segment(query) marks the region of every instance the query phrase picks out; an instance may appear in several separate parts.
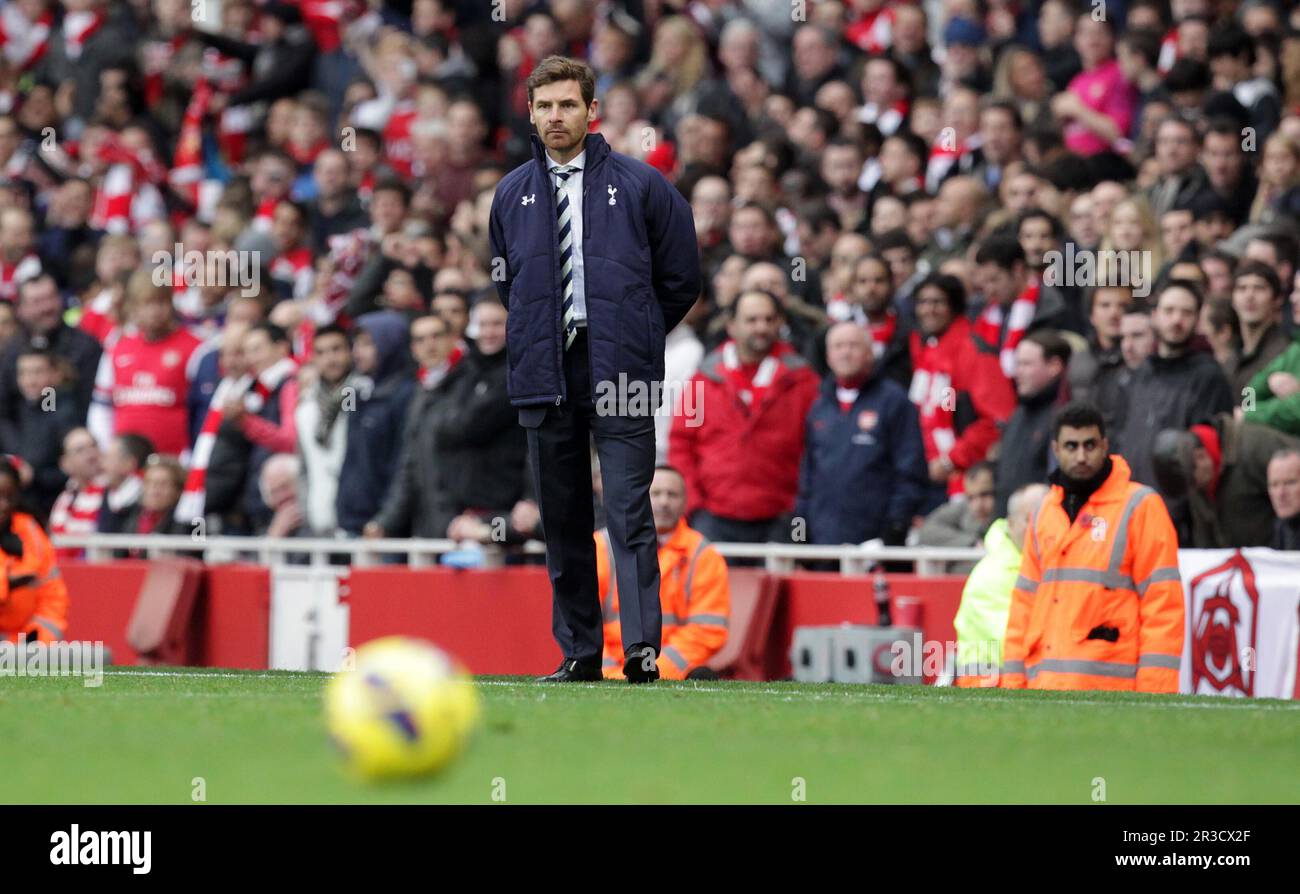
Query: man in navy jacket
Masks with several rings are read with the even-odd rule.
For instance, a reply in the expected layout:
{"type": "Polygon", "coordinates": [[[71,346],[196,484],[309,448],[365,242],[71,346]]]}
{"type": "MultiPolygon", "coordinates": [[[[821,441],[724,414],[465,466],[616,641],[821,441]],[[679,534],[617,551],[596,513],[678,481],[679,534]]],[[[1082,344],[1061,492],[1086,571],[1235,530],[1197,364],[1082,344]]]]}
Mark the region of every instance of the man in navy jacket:
{"type": "Polygon", "coordinates": [[[827,334],[827,360],[832,372],[824,379],[821,396],[808,413],[796,516],[806,519],[808,542],[826,544],[859,543],[880,537],[889,545],[902,545],[914,514],[919,512],[926,487],[926,462],[917,411],[900,385],[873,369],[873,353],[867,331],[855,322],[836,323],[827,334]]]}
{"type": "Polygon", "coordinates": [[[602,680],[602,618],[597,586],[589,443],[593,434],[601,466],[604,501],[618,587],[626,676],[630,682],[654,681],[661,640],[658,546],[648,493],[655,466],[654,422],[664,370],[664,334],[674,328],[699,296],[701,281],[696,235],[690,205],[655,169],[612,151],[603,137],[587,132],[597,113],[592,70],[583,62],[555,56],[542,60],[527,81],[534,158],[508,174],[497,186],[490,217],[493,280],[507,309],[508,393],[527,435],[553,590],[553,632],[565,659],[545,680],[562,682],[602,680]]]}

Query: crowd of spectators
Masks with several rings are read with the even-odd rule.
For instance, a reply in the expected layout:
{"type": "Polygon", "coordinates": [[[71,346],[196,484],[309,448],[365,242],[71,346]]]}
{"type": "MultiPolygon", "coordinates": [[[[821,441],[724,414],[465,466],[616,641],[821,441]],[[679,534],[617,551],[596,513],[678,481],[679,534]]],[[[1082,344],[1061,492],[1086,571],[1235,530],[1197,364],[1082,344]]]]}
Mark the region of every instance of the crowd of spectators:
{"type": "Polygon", "coordinates": [[[600,131],[615,149],[659,168],[692,203],[706,288],[667,342],[665,408],[657,428],[659,458],[683,472],[690,524],[714,540],[975,545],[1021,487],[1050,479],[1052,414],[1072,398],[1095,402],[1136,479],[1162,489],[1186,546],[1296,545],[1300,538],[1300,247],[1300,11],[1270,0],[806,0],[317,0],[192,4],[187,0],[11,0],[0,6],[0,445],[19,470],[31,508],[54,532],[211,533],[335,537],[433,537],[513,543],[541,535],[522,433],[506,392],[506,310],[494,293],[486,227],[497,180],[531,156],[526,76],[543,57],[560,53],[588,61],[596,73],[600,131]]]}

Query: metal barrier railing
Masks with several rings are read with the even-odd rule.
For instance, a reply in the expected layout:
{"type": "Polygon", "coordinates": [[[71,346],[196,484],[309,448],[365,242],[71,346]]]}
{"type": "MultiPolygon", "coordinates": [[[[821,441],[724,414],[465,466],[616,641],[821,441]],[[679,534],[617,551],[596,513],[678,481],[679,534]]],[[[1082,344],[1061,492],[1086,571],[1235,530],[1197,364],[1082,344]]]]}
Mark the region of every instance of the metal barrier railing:
{"type": "MultiPolygon", "coordinates": [[[[464,549],[467,545],[450,539],[351,539],[117,534],[54,535],[56,548],[83,549],[88,561],[108,561],[124,550],[149,558],[180,554],[193,556],[211,564],[251,562],[267,566],[281,564],[338,565],[334,558],[343,557],[347,566],[366,567],[384,564],[383,556],[405,557],[407,567],[434,567],[442,555],[464,549]]],[[[940,575],[948,562],[975,562],[985,554],[982,548],[888,547],[872,544],[842,545],[715,543],[724,558],[760,559],[769,572],[794,571],[797,562],[838,562],[841,574],[863,574],[880,562],[914,564],[919,575],[940,575]]],[[[544,543],[535,540],[509,548],[494,544],[481,544],[484,568],[501,567],[509,554],[545,555],[544,543]]]]}

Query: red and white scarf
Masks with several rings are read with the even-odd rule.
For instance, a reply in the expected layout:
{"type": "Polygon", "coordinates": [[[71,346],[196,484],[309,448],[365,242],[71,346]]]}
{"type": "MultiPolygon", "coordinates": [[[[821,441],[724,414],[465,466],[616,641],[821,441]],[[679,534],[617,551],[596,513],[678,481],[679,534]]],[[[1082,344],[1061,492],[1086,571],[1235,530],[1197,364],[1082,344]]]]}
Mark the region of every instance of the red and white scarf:
{"type": "Polygon", "coordinates": [[[247,411],[257,413],[285,380],[297,370],[297,365],[287,357],[268,368],[255,379],[247,375],[235,380],[227,376],[222,378],[213,393],[203,424],[192,451],[191,462],[182,495],[175,508],[174,517],[176,521],[188,525],[205,516],[206,474],[221,422],[225,403],[231,398],[242,396],[247,411]]]}
{"type": "Polygon", "coordinates": [[[46,53],[53,20],[52,11],[48,9],[34,22],[27,19],[16,3],[9,3],[0,8],[0,52],[13,70],[21,73],[36,65],[46,53]]]}
{"type": "Polygon", "coordinates": [[[1012,377],[1015,371],[1015,350],[1033,319],[1040,293],[1040,284],[1036,281],[1028,286],[1013,302],[1006,318],[1005,337],[1003,333],[1004,320],[1002,306],[992,301],[981,312],[975,324],[975,335],[993,349],[998,351],[1000,364],[1005,376],[1012,377]]]}
{"type": "Polygon", "coordinates": [[[65,52],[70,61],[79,59],[85,44],[103,25],[104,17],[100,12],[72,12],[64,17],[63,26],[65,52]]]}
{"type": "MultiPolygon", "coordinates": [[[[98,516],[103,502],[105,486],[101,478],[79,485],[71,479],[57,498],[51,510],[49,521],[50,535],[69,534],[93,534],[97,529],[98,516]]],[[[77,558],[82,553],[81,549],[58,549],[55,555],[61,559],[77,558]]]]}
{"type": "Polygon", "coordinates": [[[418,376],[421,386],[427,390],[435,387],[443,381],[446,377],[457,365],[465,355],[467,346],[462,339],[443,362],[433,367],[419,366],[418,376]]]}
{"type": "Polygon", "coordinates": [[[213,93],[211,86],[205,78],[199,78],[195,84],[193,93],[182,120],[169,178],[173,190],[184,196],[192,207],[197,208],[199,201],[199,185],[204,173],[202,154],[203,120],[207,113],[213,93]]]}
{"type": "Polygon", "coordinates": [[[780,341],[775,342],[767,355],[757,366],[751,377],[750,373],[740,361],[734,340],[729,339],[722,347],[722,355],[724,374],[737,392],[741,400],[751,409],[761,406],[765,394],[775,380],[782,364],[780,358],[794,350],[790,344],[780,341]]]}

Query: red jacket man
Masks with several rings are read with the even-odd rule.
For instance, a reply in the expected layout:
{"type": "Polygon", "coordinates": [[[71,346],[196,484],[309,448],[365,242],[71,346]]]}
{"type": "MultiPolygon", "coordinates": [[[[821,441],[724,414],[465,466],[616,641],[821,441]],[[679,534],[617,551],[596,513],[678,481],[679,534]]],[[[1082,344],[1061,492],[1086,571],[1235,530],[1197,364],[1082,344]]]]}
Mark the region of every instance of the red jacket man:
{"type": "Polygon", "coordinates": [[[917,330],[912,333],[911,350],[914,371],[909,396],[918,408],[931,481],[938,485],[947,483],[969,467],[982,460],[1000,436],[1000,428],[1017,408],[1014,390],[999,366],[997,355],[980,350],[973,339],[970,325],[963,315],[966,297],[960,281],[948,275],[932,275],[922,282],[916,293],[917,330]]]}
{"type": "Polygon", "coordinates": [[[766,292],[750,291],[739,296],[730,309],[729,341],[706,357],[675,411],[669,446],[669,462],[681,471],[688,487],[687,514],[695,513],[692,526],[711,539],[721,542],[762,542],[773,538],[790,539],[776,530],[795,506],[807,413],[818,396],[819,380],[811,365],[788,344],[776,340],[783,313],[778,300],[766,292]]]}

